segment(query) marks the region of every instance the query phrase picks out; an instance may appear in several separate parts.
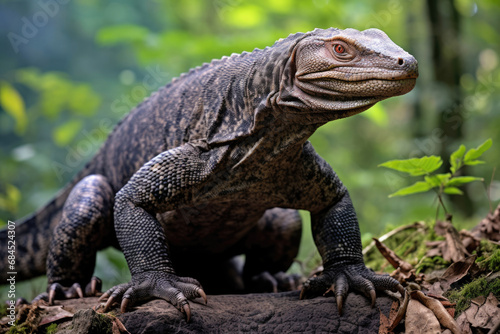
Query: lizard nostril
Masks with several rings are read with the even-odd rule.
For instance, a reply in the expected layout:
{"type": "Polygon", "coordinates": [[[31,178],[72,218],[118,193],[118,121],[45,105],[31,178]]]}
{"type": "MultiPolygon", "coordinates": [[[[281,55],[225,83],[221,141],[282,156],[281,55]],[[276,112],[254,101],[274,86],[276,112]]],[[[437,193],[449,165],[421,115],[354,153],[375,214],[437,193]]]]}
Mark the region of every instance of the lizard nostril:
{"type": "Polygon", "coordinates": [[[398,58],[398,63],[399,65],[403,65],[404,64],[404,60],[402,58],[398,58]]]}

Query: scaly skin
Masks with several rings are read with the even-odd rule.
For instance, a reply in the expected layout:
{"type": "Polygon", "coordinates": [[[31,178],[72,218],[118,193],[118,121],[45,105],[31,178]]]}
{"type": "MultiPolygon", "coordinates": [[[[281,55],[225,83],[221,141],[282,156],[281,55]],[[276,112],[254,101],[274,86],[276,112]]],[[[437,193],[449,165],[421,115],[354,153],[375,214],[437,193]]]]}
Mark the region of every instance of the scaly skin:
{"type": "MultiPolygon", "coordinates": [[[[310,210],[314,239],[325,264],[323,274],[304,283],[302,297],[315,296],[335,285],[339,311],[348,289],[359,290],[374,300],[376,289],[400,289],[395,279],[370,272],[363,263],[359,227],[348,192],[332,169],[314,150],[307,140],[318,127],[330,121],[354,115],[389,97],[407,93],[413,88],[418,74],[416,60],[395,44],[381,31],[372,29],[361,32],[353,29],[340,30],[331,28],[292,35],[265,49],[224,58],[202,66],[174,80],[137,107],[117,126],[97,155],[59,198],[37,215],[47,217],[50,232],[43,231],[51,245],[36,246],[47,251],[31,261],[27,250],[20,266],[26,268],[48,252],[47,269],[51,299],[80,295],[78,287],[90,283],[96,251],[117,242],[124,253],[132,275],[132,281],[112,288],[103,295],[108,298],[106,308],[121,300],[121,310],[150,298],[163,298],[191,317],[188,300],[205,296],[202,286],[222,287],[225,283],[213,274],[213,268],[220,268],[235,255],[247,254],[242,280],[247,286],[266,277],[283,277],[278,273],[287,269],[296,255],[300,238],[300,220],[294,209],[310,210]],[[81,250],[84,244],[92,248],[83,256],[81,250]]],[[[35,215],[25,223],[43,229],[41,221],[35,215]]]]}

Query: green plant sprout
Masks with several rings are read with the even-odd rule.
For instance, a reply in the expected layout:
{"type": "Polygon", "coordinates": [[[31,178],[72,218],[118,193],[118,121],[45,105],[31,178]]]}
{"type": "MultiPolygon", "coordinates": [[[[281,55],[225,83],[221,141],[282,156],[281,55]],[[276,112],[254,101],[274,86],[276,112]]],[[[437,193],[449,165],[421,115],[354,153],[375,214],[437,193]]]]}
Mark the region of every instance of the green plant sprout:
{"type": "Polygon", "coordinates": [[[444,163],[440,156],[425,156],[421,158],[414,158],[402,160],[394,160],[388,161],[379,165],[380,166],[406,173],[412,176],[424,176],[424,181],[418,181],[412,185],[398,190],[388,197],[404,196],[424,192],[431,190],[435,191],[440,204],[443,208],[446,215],[449,215],[442,198],[443,194],[458,195],[464,194],[458,187],[474,181],[483,181],[483,178],[470,176],[458,176],[459,170],[466,165],[475,165],[484,163],[485,162],[477,159],[492,146],[492,140],[488,139],[476,148],[471,148],[466,153],[466,148],[463,144],[454,152],[450,156],[450,173],[438,174],[433,173],[444,163]]]}

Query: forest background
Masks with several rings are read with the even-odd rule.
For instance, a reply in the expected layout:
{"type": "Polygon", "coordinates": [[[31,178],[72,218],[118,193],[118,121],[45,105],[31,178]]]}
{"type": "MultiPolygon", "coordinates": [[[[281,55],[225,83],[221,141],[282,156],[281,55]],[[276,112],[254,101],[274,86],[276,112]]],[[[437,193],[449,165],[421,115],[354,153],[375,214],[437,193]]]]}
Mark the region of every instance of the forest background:
{"type": "MultiPolygon", "coordinates": [[[[359,217],[363,240],[367,241],[390,227],[435,218],[437,203],[433,193],[388,199],[388,195],[400,188],[412,184],[414,179],[377,166],[388,160],[437,155],[447,162],[449,154],[464,143],[469,149],[492,137],[494,146],[481,158],[487,163],[468,167],[466,174],[483,177],[485,183],[475,182],[464,187],[465,195],[444,197],[445,202],[459,228],[474,226],[500,199],[500,171],[494,172],[500,161],[500,3],[496,0],[396,0],[382,1],[218,0],[166,0],[146,1],[56,0],[14,1],[2,0],[0,7],[0,226],[27,215],[46,203],[91,159],[115,124],[139,102],[175,77],[193,67],[223,56],[273,45],[275,40],[296,32],[330,27],[363,29],[378,28],[386,32],[391,39],[418,59],[420,75],[415,89],[409,94],[382,102],[360,115],[329,123],[318,130],[310,139],[315,148],[333,167],[349,190],[359,217]]],[[[111,250],[99,256],[98,275],[123,281],[128,272],[120,255],[111,250]]],[[[306,225],[300,257],[306,260],[314,250],[307,213],[303,213],[306,225]]]]}

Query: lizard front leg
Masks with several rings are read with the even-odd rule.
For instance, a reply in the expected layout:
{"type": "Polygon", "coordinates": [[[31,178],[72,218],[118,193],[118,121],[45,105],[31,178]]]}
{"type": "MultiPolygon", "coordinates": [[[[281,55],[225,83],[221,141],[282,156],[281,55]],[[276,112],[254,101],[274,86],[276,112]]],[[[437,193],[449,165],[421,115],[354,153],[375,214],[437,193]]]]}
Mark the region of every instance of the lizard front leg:
{"type": "Polygon", "coordinates": [[[310,279],[305,283],[300,298],[323,294],[334,287],[337,300],[338,312],[342,313],[342,305],[349,289],[352,288],[363,293],[370,299],[373,308],[376,296],[375,289],[384,290],[401,291],[402,287],[398,281],[387,275],[376,274],[365,266],[363,259],[360,231],[355,212],[347,190],[342,186],[340,200],[334,205],[322,212],[312,215],[312,229],[316,245],[323,260],[324,270],[321,275],[310,279]]]}
{"type": "Polygon", "coordinates": [[[113,302],[121,300],[121,309],[124,313],[127,307],[141,301],[154,298],[161,298],[171,303],[181,311],[185,312],[188,322],[190,317],[190,310],[188,300],[200,297],[207,298],[200,284],[195,279],[177,276],[169,256],[169,252],[164,229],[155,217],[156,213],[169,211],[177,208],[181,205],[191,202],[194,194],[209,174],[215,164],[213,160],[216,154],[206,153],[206,159],[201,158],[202,153],[196,148],[188,144],[162,153],[154,158],[139,169],[122,189],[116,194],[114,211],[116,236],[123,251],[132,275],[131,282],[114,287],[104,293],[103,298],[109,297],[105,309],[109,308],[113,302]]]}

